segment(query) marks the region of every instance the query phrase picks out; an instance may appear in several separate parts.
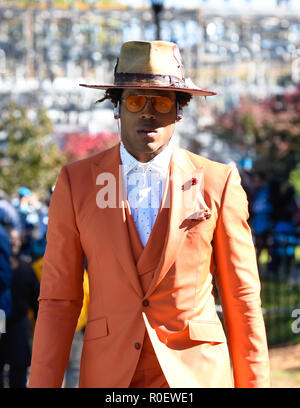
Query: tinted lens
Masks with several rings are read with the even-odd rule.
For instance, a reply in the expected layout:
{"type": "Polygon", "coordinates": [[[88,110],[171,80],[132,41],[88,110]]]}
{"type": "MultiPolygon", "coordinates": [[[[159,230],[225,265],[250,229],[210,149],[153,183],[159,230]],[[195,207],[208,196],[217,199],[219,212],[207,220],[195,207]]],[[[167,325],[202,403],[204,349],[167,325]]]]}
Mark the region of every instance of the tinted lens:
{"type": "Polygon", "coordinates": [[[155,110],[161,113],[169,113],[172,107],[173,103],[173,102],[170,98],[166,97],[156,96],[158,97],[152,97],[151,99],[155,110]]]}
{"type": "Polygon", "coordinates": [[[139,95],[132,95],[126,98],[126,105],[127,109],[131,112],[137,112],[141,110],[142,110],[146,103],[147,99],[145,96],[139,95]]]}
{"type": "Polygon", "coordinates": [[[144,107],[148,98],[151,98],[151,102],[155,110],[160,113],[169,113],[171,110],[173,103],[173,102],[169,97],[155,96],[151,97],[150,95],[149,97],[142,95],[131,95],[126,98],[126,106],[129,112],[137,112],[141,111],[144,107]]]}

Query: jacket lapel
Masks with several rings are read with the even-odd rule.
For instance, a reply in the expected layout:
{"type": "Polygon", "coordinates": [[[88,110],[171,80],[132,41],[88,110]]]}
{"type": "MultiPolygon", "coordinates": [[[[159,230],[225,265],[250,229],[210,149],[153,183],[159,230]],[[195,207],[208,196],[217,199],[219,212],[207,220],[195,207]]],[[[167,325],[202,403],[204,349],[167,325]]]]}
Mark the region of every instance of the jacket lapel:
{"type": "Polygon", "coordinates": [[[100,157],[102,159],[95,160],[92,164],[92,170],[95,186],[97,209],[96,214],[97,214],[95,222],[99,223],[99,230],[106,234],[108,239],[113,247],[117,258],[127,277],[130,283],[138,295],[142,298],[144,294],[140,285],[129,239],[128,230],[126,222],[126,213],[125,208],[128,204],[120,165],[120,160],[119,143],[100,157]],[[100,208],[103,202],[104,194],[106,201],[109,200],[110,205],[105,208],[100,208]],[[101,188],[105,189],[102,194],[101,188]]]}
{"type": "Polygon", "coordinates": [[[196,168],[190,160],[186,153],[182,150],[174,146],[173,153],[171,161],[170,178],[168,193],[164,205],[170,207],[169,212],[169,219],[166,237],[164,245],[159,262],[154,275],[154,278],[145,296],[150,296],[162,280],[170,268],[175,259],[177,253],[183,243],[187,232],[192,221],[189,216],[194,210],[197,199],[197,195],[203,187],[203,168],[196,168]],[[194,185],[191,180],[196,180],[194,185]]]}

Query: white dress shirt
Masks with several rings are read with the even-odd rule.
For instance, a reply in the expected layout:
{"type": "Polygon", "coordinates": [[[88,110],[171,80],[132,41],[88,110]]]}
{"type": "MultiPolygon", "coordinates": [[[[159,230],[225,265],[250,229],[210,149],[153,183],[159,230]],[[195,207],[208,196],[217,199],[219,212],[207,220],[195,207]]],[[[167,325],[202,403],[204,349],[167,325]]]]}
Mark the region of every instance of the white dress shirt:
{"type": "Polygon", "coordinates": [[[145,247],[155,222],[161,202],[167,178],[169,165],[172,153],[172,146],[170,142],[164,150],[148,162],[144,163],[138,161],[128,152],[121,140],[120,145],[120,152],[123,178],[132,215],[143,246],[145,247]]]}

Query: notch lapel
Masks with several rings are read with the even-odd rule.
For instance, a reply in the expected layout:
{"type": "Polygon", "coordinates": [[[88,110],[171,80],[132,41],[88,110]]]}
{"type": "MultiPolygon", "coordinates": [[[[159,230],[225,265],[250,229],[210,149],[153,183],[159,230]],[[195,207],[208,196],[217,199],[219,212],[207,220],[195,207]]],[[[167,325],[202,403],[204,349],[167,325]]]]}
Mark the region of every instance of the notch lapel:
{"type": "Polygon", "coordinates": [[[170,177],[168,192],[164,205],[170,207],[168,225],[165,243],[160,260],[156,269],[153,280],[146,294],[147,297],[151,295],[167,273],[175,259],[176,255],[180,249],[180,247],[183,243],[190,224],[192,221],[189,217],[195,207],[198,192],[203,188],[203,168],[195,168],[195,167],[185,152],[179,148],[174,146],[171,162],[170,177]],[[197,179],[197,183],[193,185],[189,182],[193,179],[197,179]],[[185,189],[184,185],[190,186],[185,189]]]}

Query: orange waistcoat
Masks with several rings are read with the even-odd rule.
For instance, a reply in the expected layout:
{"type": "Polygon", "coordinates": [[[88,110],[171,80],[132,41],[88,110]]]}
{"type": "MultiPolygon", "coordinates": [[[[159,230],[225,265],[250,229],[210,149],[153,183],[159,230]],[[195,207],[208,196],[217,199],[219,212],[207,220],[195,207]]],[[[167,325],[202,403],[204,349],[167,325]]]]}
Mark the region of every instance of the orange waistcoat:
{"type": "MultiPolygon", "coordinates": [[[[129,237],[131,244],[133,254],[136,264],[138,263],[142,256],[143,257],[147,258],[153,250],[157,257],[157,263],[159,262],[161,250],[162,250],[167,230],[168,216],[168,208],[160,208],[154,225],[145,248],[143,246],[140,239],[132,216],[129,211],[128,207],[126,207],[126,217],[129,237]]],[[[147,331],[146,331],[141,353],[136,370],[137,371],[147,369],[161,368],[160,366],[147,331]]],[[[137,270],[140,283],[144,293],[146,293],[154,276],[153,271],[137,270]]],[[[164,196],[161,201],[164,202],[164,196]]]]}

